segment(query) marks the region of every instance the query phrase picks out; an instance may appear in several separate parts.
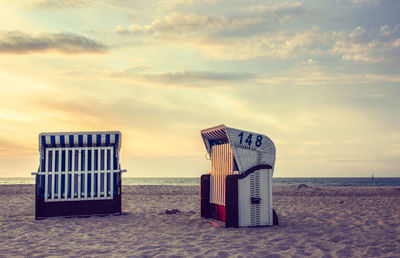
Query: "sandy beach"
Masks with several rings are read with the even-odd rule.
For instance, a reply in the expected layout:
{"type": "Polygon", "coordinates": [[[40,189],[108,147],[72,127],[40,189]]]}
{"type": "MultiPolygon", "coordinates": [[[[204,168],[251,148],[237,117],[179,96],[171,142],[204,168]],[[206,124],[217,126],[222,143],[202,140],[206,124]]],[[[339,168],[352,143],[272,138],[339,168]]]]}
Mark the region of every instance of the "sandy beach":
{"type": "Polygon", "coordinates": [[[224,257],[228,256],[241,257],[302,257],[306,256],[319,257],[398,257],[400,253],[400,187],[311,187],[303,188],[278,186],[274,188],[274,206],[279,216],[280,226],[252,228],[225,228],[200,217],[198,186],[123,186],[122,216],[114,216],[79,218],[53,218],[36,221],[34,217],[34,185],[0,185],[0,256],[98,256],[103,257],[116,256],[171,256],[224,257]],[[181,212],[175,214],[165,214],[167,209],[177,209],[181,212]]]}

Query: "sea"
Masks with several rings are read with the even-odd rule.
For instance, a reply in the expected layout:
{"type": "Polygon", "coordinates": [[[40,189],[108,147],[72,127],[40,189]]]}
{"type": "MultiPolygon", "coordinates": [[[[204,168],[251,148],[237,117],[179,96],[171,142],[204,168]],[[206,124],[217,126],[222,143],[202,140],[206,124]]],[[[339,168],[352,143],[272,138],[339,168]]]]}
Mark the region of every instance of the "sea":
{"type": "MultiPolygon", "coordinates": [[[[277,186],[297,186],[301,184],[305,184],[308,186],[400,186],[400,177],[392,177],[358,178],[347,177],[343,178],[337,177],[325,178],[297,177],[275,177],[273,180],[273,184],[277,186]]],[[[195,177],[183,178],[182,177],[174,178],[170,177],[166,178],[159,178],[151,177],[147,178],[143,177],[123,177],[122,182],[123,185],[165,185],[188,186],[196,186],[200,185],[200,178],[195,177]]],[[[35,184],[34,177],[2,178],[0,176],[0,185],[21,184],[35,184]]]]}

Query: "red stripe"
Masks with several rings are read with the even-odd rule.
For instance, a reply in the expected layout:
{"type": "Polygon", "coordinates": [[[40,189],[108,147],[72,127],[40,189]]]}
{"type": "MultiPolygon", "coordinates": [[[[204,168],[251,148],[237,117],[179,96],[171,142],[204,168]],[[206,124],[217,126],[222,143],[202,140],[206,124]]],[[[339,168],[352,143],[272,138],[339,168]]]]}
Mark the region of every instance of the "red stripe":
{"type": "Polygon", "coordinates": [[[225,222],[225,206],[222,205],[218,205],[217,203],[216,208],[216,219],[221,221],[225,222]]]}

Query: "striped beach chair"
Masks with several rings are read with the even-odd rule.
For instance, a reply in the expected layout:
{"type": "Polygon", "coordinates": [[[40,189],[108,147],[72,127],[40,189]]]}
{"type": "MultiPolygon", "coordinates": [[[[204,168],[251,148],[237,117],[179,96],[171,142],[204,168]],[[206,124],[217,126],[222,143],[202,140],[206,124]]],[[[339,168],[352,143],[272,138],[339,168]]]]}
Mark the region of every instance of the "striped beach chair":
{"type": "Polygon", "coordinates": [[[112,214],[121,214],[121,173],[127,171],[120,168],[119,159],[119,154],[121,143],[121,133],[116,131],[108,132],[80,132],[58,133],[40,133],[39,138],[39,145],[40,159],[38,172],[32,172],[36,177],[35,206],[35,219],[57,216],[78,216],[112,214]]]}
{"type": "Polygon", "coordinates": [[[228,127],[224,125],[209,128],[201,131],[201,135],[211,160],[211,170],[209,174],[202,175],[201,180],[201,217],[210,218],[224,222],[226,227],[257,226],[278,225],[278,217],[272,206],[272,177],[274,168],[276,151],[273,143],[268,137],[264,135],[228,127]]]}

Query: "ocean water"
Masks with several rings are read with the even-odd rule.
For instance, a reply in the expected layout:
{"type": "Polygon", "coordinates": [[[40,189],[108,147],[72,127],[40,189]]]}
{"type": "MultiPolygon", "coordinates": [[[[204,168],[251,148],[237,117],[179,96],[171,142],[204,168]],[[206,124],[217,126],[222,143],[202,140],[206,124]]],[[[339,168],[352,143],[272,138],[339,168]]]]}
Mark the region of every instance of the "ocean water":
{"type": "MultiPolygon", "coordinates": [[[[309,186],[400,186],[400,177],[388,178],[384,178],[380,177],[372,179],[370,178],[285,178],[279,177],[281,178],[273,178],[273,184],[279,186],[296,186],[300,184],[305,184],[309,186]]],[[[169,185],[192,186],[200,185],[200,178],[150,178],[128,177],[123,177],[122,181],[123,185],[169,185]]],[[[0,178],[0,185],[19,184],[34,184],[35,182],[33,175],[32,177],[6,178],[0,178]]]]}

